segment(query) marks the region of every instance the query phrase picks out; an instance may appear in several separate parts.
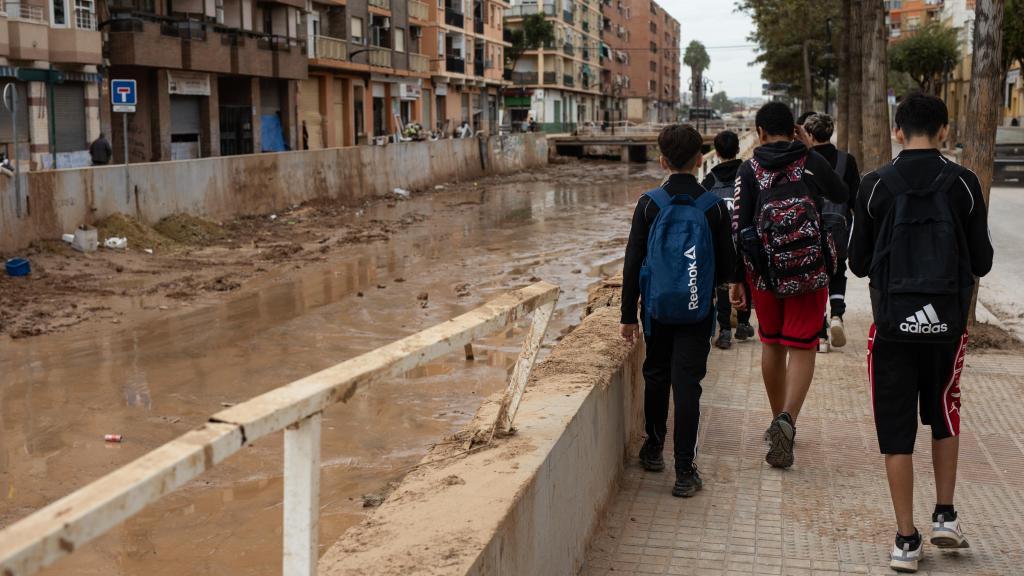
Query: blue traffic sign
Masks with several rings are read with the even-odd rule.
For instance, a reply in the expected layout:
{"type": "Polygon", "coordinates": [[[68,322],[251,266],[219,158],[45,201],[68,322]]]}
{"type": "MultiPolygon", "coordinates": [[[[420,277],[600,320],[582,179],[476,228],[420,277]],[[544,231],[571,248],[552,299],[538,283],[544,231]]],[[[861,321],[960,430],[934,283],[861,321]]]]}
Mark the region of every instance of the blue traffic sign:
{"type": "Polygon", "coordinates": [[[132,79],[111,79],[111,98],[112,104],[116,107],[122,106],[129,107],[133,107],[137,105],[137,99],[136,80],[132,79]]]}

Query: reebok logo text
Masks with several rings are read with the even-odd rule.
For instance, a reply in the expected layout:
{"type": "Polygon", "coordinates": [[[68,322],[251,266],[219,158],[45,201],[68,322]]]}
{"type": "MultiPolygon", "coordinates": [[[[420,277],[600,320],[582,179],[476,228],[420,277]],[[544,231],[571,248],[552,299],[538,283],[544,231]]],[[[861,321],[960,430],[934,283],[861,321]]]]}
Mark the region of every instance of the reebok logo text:
{"type": "Polygon", "coordinates": [[[940,334],[948,332],[949,328],[947,323],[943,323],[939,318],[937,313],[932,304],[928,304],[907,319],[899,325],[899,329],[903,332],[910,334],[940,334]]]}
{"type": "Polygon", "coordinates": [[[690,261],[687,271],[689,279],[688,284],[690,292],[690,301],[687,307],[691,310],[697,310],[699,306],[699,299],[697,281],[698,275],[696,255],[696,246],[692,246],[683,253],[690,261]]]}

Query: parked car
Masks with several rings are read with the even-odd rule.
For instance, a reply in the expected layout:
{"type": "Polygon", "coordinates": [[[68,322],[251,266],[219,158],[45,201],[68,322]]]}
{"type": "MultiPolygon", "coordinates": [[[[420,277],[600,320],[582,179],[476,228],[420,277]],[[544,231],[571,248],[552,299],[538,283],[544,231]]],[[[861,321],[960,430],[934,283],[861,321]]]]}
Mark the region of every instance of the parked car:
{"type": "Polygon", "coordinates": [[[1015,181],[1020,184],[1024,185],[1024,127],[998,127],[996,137],[995,162],[993,180],[997,183],[1004,183],[1010,181],[1015,181]]]}

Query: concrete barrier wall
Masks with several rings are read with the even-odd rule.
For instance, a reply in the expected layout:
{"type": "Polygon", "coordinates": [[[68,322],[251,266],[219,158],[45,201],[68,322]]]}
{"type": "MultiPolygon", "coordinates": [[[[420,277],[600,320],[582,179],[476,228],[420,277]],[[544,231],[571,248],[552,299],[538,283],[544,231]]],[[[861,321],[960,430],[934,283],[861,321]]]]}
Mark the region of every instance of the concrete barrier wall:
{"type": "Polygon", "coordinates": [[[151,224],[174,213],[187,213],[214,219],[269,212],[321,196],[356,201],[389,192],[395,188],[420,189],[442,182],[528,168],[548,162],[547,140],[540,134],[492,136],[483,141],[473,139],[410,143],[380,147],[367,146],[140,164],[132,164],[127,170],[130,188],[127,184],[125,166],[116,166],[36,172],[21,175],[29,210],[18,218],[13,179],[0,177],[0,252],[19,249],[38,239],[55,239],[83,224],[90,224],[119,211],[151,224]]]}
{"type": "MultiPolygon", "coordinates": [[[[405,574],[457,575],[572,575],[580,570],[588,544],[619,482],[625,457],[637,448],[642,424],[642,345],[628,346],[619,337],[618,287],[607,287],[593,295],[591,313],[574,332],[565,337],[535,369],[516,420],[517,434],[466,456],[460,443],[447,443],[435,449],[370,518],[347,532],[320,560],[320,575],[382,575],[405,574]]],[[[478,416],[479,424],[494,416],[487,404],[478,416]]]]}

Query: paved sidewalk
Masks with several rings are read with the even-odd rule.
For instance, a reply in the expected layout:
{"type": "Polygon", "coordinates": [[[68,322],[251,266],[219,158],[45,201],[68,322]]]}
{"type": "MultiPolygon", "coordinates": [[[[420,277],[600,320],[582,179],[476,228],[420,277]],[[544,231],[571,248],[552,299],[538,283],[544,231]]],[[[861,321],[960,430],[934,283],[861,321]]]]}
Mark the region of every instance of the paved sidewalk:
{"type": "MultiPolygon", "coordinates": [[[[895,530],[881,456],[874,436],[865,363],[867,329],[870,319],[865,282],[851,279],[847,323],[849,342],[845,348],[818,357],[816,377],[798,424],[795,467],[784,472],[765,465],[762,435],[771,419],[760,375],[760,343],[736,343],[730,352],[713,351],[704,390],[698,464],[705,482],[704,490],[692,499],[673,498],[669,492],[674,479],[670,460],[664,473],[646,473],[633,461],[628,463],[622,485],[592,543],[582,575],[662,574],[727,575],[888,574],[888,552],[895,530]]],[[[919,575],[1024,575],[1024,546],[1020,534],[1024,521],[1024,356],[988,353],[969,355],[962,380],[963,420],[959,482],[956,503],[972,546],[968,551],[942,553],[927,544],[919,575]]],[[[917,443],[915,515],[920,528],[928,528],[934,500],[928,428],[920,427],[917,443]]]]}

